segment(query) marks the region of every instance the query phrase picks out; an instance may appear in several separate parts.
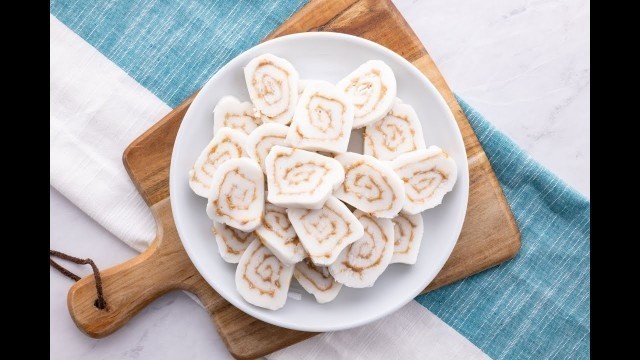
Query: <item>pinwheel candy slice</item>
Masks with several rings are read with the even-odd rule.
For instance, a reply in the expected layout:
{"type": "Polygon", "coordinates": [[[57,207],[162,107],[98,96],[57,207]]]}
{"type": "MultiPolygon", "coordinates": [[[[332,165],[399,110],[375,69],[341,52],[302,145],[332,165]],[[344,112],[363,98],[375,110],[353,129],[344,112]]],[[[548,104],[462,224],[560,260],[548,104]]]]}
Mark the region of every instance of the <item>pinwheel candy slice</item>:
{"type": "Polygon", "coordinates": [[[245,145],[247,141],[247,136],[241,131],[228,128],[221,128],[210,142],[201,153],[189,173],[189,184],[192,190],[198,195],[204,197],[208,196],[209,190],[213,175],[218,167],[227,160],[232,159],[239,158],[246,155],[245,150],[245,145]]]}
{"type": "Polygon", "coordinates": [[[270,54],[263,54],[251,60],[244,69],[245,78],[251,100],[258,111],[260,112],[263,122],[276,122],[286,125],[291,121],[298,99],[298,84],[299,76],[293,65],[286,60],[270,54]]]}
{"type": "Polygon", "coordinates": [[[238,263],[242,254],[252,241],[256,239],[254,232],[243,232],[222,223],[214,222],[213,231],[218,247],[219,252],[224,261],[231,263],[238,263]]]}
{"type": "Polygon", "coordinates": [[[345,180],[335,193],[336,197],[360,210],[377,217],[386,218],[393,218],[401,211],[404,202],[405,194],[402,181],[389,165],[370,156],[348,152],[339,155],[334,158],[343,165],[345,173],[345,180]]]}
{"type": "Polygon", "coordinates": [[[348,287],[361,288],[373,286],[374,283],[387,267],[391,260],[394,249],[394,232],[392,220],[387,219],[375,218],[360,211],[356,210],[355,215],[364,227],[364,236],[360,239],[347,247],[341,252],[334,263],[329,266],[329,270],[337,282],[341,283],[348,287]]]}
{"type": "Polygon", "coordinates": [[[247,232],[253,231],[261,224],[264,205],[264,177],[260,168],[253,160],[246,158],[240,158],[227,161],[218,167],[213,177],[206,210],[209,217],[215,221],[224,223],[239,230],[247,232]]]}
{"type": "Polygon", "coordinates": [[[338,294],[343,284],[336,282],[329,272],[328,268],[324,266],[317,266],[308,258],[300,262],[295,266],[293,275],[305,290],[314,296],[318,303],[326,303],[332,301],[338,294]]]}
{"type": "Polygon", "coordinates": [[[353,128],[360,128],[377,121],[383,118],[391,109],[395,101],[396,95],[396,81],[395,76],[391,68],[381,60],[370,60],[361,65],[354,71],[339,82],[336,86],[347,95],[352,101],[354,105],[354,117],[353,128]]]}
{"type": "Polygon", "coordinates": [[[390,112],[381,120],[366,126],[364,133],[364,153],[381,160],[392,160],[401,154],[416,150],[426,148],[421,125],[415,110],[410,105],[396,102],[390,112]]]}
{"type": "Polygon", "coordinates": [[[403,212],[414,215],[441,204],[444,195],[452,190],[455,184],[457,177],[457,169],[455,161],[445,152],[440,148],[436,146],[430,146],[429,148],[415,151],[400,155],[399,157],[392,161],[392,167],[404,182],[406,198],[403,207],[403,212]]]}
{"type": "Polygon", "coordinates": [[[264,173],[265,171],[265,159],[272,147],[276,145],[286,145],[285,140],[289,127],[275,123],[268,123],[260,126],[256,129],[248,136],[246,148],[249,157],[259,163],[264,173]]]}
{"type": "Polygon", "coordinates": [[[394,250],[391,263],[396,263],[415,264],[416,262],[424,231],[423,219],[421,214],[411,215],[406,215],[401,213],[391,221],[394,223],[394,250]]]}
{"type": "Polygon", "coordinates": [[[276,310],[283,307],[286,302],[288,292],[293,272],[293,266],[287,266],[278,260],[274,254],[258,240],[256,238],[244,252],[236,269],[235,280],[237,289],[240,295],[248,302],[256,306],[272,310],[276,310]]]}
{"type": "Polygon", "coordinates": [[[305,90],[299,100],[286,138],[287,144],[293,147],[314,151],[345,152],[349,142],[353,121],[354,111],[350,100],[345,95],[332,85],[324,82],[317,82],[306,86],[305,90]]]}
{"type": "Polygon", "coordinates": [[[262,124],[262,120],[258,117],[255,116],[255,108],[251,102],[243,102],[232,96],[224,96],[219,100],[214,109],[214,134],[216,134],[221,128],[226,127],[241,131],[246,134],[250,134],[255,129],[262,124]]]}
{"type": "Polygon", "coordinates": [[[280,146],[274,146],[266,157],[265,163],[268,187],[268,201],[272,204],[288,208],[297,208],[320,209],[330,196],[334,189],[338,187],[344,179],[344,171],[342,165],[334,159],[308,151],[280,146]]]}
{"type": "Polygon", "coordinates": [[[278,257],[280,261],[287,265],[292,265],[297,263],[304,259],[306,255],[304,248],[300,242],[292,225],[287,216],[286,209],[266,202],[262,225],[255,230],[255,232],[265,246],[278,257]]]}
{"type": "Polygon", "coordinates": [[[305,209],[287,209],[288,216],[299,238],[313,263],[317,265],[328,265],[334,262],[341,250],[363,236],[364,232],[363,226],[346,206],[336,198],[331,196],[322,208],[317,210],[305,209]]]}

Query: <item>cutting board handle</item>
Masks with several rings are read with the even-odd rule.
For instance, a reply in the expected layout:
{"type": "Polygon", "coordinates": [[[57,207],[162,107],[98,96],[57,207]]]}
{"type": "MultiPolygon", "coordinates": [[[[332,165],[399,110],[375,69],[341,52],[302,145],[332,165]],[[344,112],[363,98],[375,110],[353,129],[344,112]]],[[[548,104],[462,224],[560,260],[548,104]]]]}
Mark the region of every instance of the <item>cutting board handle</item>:
{"type": "Polygon", "coordinates": [[[147,305],[165,293],[176,290],[185,290],[194,293],[201,301],[210,314],[228,304],[218,296],[210,295],[213,291],[198,274],[185,252],[175,230],[168,198],[151,207],[158,225],[157,236],[153,243],[145,252],[126,262],[108,269],[101,271],[104,295],[107,303],[106,309],[99,309],[95,306],[96,296],[95,280],[93,275],[83,278],[73,285],[69,292],[67,301],[70,314],[79,329],[88,335],[95,338],[105,337],[118,329],[147,305]]]}

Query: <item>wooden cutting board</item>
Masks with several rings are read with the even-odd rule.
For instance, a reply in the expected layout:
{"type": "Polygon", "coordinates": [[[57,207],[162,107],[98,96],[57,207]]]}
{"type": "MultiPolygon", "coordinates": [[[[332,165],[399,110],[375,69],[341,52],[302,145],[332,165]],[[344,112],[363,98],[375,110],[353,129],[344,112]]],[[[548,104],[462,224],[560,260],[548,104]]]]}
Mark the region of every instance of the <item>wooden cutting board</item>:
{"type": "MultiPolygon", "coordinates": [[[[123,155],[124,164],[135,185],[151,208],[158,224],[157,237],[149,249],[137,257],[117,266],[102,271],[103,286],[108,305],[107,311],[97,309],[94,305],[96,294],[93,276],[84,277],[70,289],[68,296],[69,311],[77,326],[89,336],[99,338],[110,334],[122,326],[139,311],[155,299],[169,291],[184,290],[191,292],[198,297],[216,325],[217,329],[232,355],[241,359],[259,357],[308,338],[316,334],[279,328],[250,317],[228,303],[207,284],[192,264],[182,246],[174,225],[169,198],[169,166],[173,144],[180,124],[195,95],[194,94],[131,144],[123,155]]],[[[520,233],[490,164],[472,129],[441,74],[417,37],[391,2],[387,0],[313,0],[271,34],[267,39],[293,33],[309,31],[328,31],[352,34],[377,42],[405,57],[427,76],[440,92],[452,110],[463,136],[469,161],[470,183],[469,201],[466,218],[459,240],[450,258],[440,273],[424,292],[432,290],[501,263],[515,256],[520,247],[520,233]]]]}

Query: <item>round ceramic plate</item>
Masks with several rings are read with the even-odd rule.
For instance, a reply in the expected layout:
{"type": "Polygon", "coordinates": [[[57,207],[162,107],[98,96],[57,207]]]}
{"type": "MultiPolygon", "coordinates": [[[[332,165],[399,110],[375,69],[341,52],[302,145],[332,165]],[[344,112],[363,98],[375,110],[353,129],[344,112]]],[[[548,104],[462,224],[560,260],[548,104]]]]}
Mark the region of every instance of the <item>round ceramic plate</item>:
{"type": "MultiPolygon", "coordinates": [[[[180,127],[173,150],[170,172],[170,191],[174,220],[184,247],[193,263],[203,277],[218,293],[237,308],[258,319],[282,327],[306,331],[334,331],[360,326],[378,319],[398,309],[413,299],[432,281],[450,255],[460,233],[467,207],[469,182],[467,158],[461,134],[450,109],[435,88],[423,74],[401,56],[373,42],[344,34],[318,32],[289,35],[262,43],[239,55],[222,68],[206,83],[189,108],[180,127]],[[458,178],[454,190],[445,196],[442,205],[423,212],[425,232],[416,265],[391,264],[372,287],[363,289],[342,288],[335,300],[326,304],[319,304],[293,279],[287,304],[277,311],[266,310],[247,303],[236,290],[234,277],[236,265],[227,263],[220,257],[212,231],[212,222],[205,213],[206,200],[194,194],[188,184],[188,172],[201,151],[213,136],[213,110],[218,100],[225,95],[232,95],[244,101],[249,101],[242,68],[253,58],[264,53],[270,53],[289,60],[298,71],[301,79],[320,79],[335,83],[367,60],[375,59],[384,60],[393,70],[397,79],[398,97],[414,107],[421,121],[427,146],[438,145],[452,156],[458,167],[458,178]]],[[[362,153],[362,136],[360,131],[354,131],[348,150],[362,153]]]]}

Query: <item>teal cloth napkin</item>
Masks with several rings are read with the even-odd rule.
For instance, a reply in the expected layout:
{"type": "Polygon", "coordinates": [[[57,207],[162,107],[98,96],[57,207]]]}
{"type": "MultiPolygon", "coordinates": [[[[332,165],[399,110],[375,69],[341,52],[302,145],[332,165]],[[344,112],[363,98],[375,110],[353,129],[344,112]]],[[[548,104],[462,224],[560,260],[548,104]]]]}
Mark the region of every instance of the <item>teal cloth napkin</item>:
{"type": "MultiPolygon", "coordinates": [[[[469,339],[493,358],[589,358],[590,336],[590,202],[537,163],[463,101],[458,99],[491,162],[522,232],[522,250],[512,261],[415,299],[469,339]]],[[[57,0],[50,2],[50,12],[71,29],[170,106],[175,107],[199,88],[222,66],[239,53],[256,44],[305,4],[306,0],[239,1],[231,0],[188,0],[176,2],[162,0],[116,1],[57,0]]]]}
{"type": "Polygon", "coordinates": [[[531,358],[589,358],[590,352],[590,202],[530,157],[462,99],[456,97],[476,133],[491,163],[521,231],[522,247],[518,255],[508,262],[449,286],[415,298],[493,358],[508,359],[531,358]]]}

